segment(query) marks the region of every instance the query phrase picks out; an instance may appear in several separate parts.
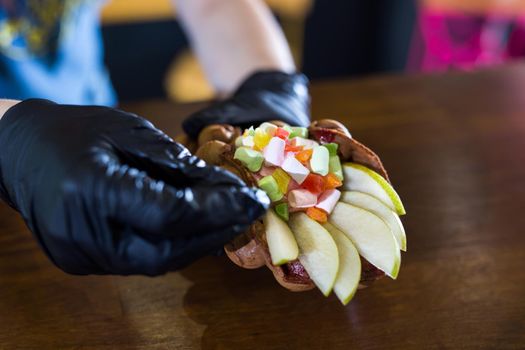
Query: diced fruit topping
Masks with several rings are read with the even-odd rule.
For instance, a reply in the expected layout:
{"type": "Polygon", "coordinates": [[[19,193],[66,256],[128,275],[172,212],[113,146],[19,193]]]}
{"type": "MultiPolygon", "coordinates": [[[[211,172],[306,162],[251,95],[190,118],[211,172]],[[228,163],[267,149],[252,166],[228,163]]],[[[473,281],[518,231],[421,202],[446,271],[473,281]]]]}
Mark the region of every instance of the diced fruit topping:
{"type": "Polygon", "coordinates": [[[308,163],[311,158],[313,151],[312,149],[306,149],[299,152],[295,155],[296,159],[300,161],[301,163],[306,164],[308,163]]]}
{"type": "Polygon", "coordinates": [[[328,143],[323,145],[323,147],[326,147],[328,149],[330,157],[331,156],[337,156],[338,144],[334,143],[328,143]]]}
{"type": "Polygon", "coordinates": [[[247,147],[240,147],[235,151],[234,158],[243,163],[250,171],[255,172],[260,171],[261,167],[264,160],[263,154],[257,151],[247,147]]]}
{"type": "Polygon", "coordinates": [[[252,136],[254,136],[255,132],[254,128],[253,127],[252,125],[251,127],[245,130],[243,134],[243,137],[252,136]]]}
{"type": "Polygon", "coordinates": [[[255,144],[254,145],[254,141],[253,136],[247,136],[242,138],[242,146],[253,148],[255,144]]]}
{"type": "Polygon", "coordinates": [[[314,207],[310,207],[306,210],[306,214],[311,218],[316,221],[320,223],[326,223],[328,218],[327,213],[320,209],[314,207]]]}
{"type": "Polygon", "coordinates": [[[329,153],[327,148],[322,146],[318,146],[313,149],[312,157],[310,160],[310,167],[313,172],[319,174],[323,176],[327,175],[329,171],[329,153]]]}
{"type": "Polygon", "coordinates": [[[339,180],[343,181],[344,179],[343,172],[339,157],[337,155],[333,156],[330,156],[329,161],[329,172],[334,174],[339,180]]]}
{"type": "Polygon", "coordinates": [[[275,124],[267,122],[263,122],[257,129],[260,131],[273,137],[275,133],[278,128],[275,124]]]}
{"type": "Polygon", "coordinates": [[[290,181],[290,177],[283,169],[279,168],[277,168],[273,173],[272,175],[276,181],[278,185],[280,192],[285,193],[287,193],[288,187],[290,181]]]}
{"type": "Polygon", "coordinates": [[[317,196],[318,195],[324,191],[325,187],[325,182],[323,177],[319,175],[311,173],[306,177],[306,178],[301,185],[302,188],[308,191],[317,196]]]}
{"type": "Polygon", "coordinates": [[[281,200],[283,198],[283,194],[279,189],[278,185],[275,179],[271,176],[266,176],[264,177],[258,181],[258,185],[262,190],[266,192],[268,196],[271,200],[273,202],[281,200]]]}
{"type": "Polygon", "coordinates": [[[272,136],[260,130],[256,130],[253,137],[254,143],[254,145],[257,150],[262,150],[267,146],[270,141],[272,137],[272,136]]]}
{"type": "Polygon", "coordinates": [[[268,144],[263,151],[264,157],[267,163],[274,166],[281,166],[284,160],[284,155],[286,143],[283,139],[276,137],[272,137],[268,144]]]}
{"type": "Polygon", "coordinates": [[[334,189],[343,185],[342,181],[335,175],[336,174],[330,173],[326,176],[325,177],[325,188],[328,189],[334,189]]]}
{"type": "Polygon", "coordinates": [[[289,220],[289,213],[288,204],[284,203],[279,203],[281,204],[276,205],[274,209],[277,215],[284,220],[287,221],[289,220]]]}
{"type": "Polygon", "coordinates": [[[341,192],[335,189],[331,189],[324,192],[323,193],[319,198],[317,205],[315,206],[316,208],[324,210],[326,213],[330,214],[337,203],[341,195],[341,192]]]}
{"type": "Polygon", "coordinates": [[[235,144],[237,148],[234,157],[244,164],[250,171],[255,172],[254,176],[258,181],[258,186],[265,191],[275,204],[273,209],[281,219],[288,220],[289,212],[303,211],[319,222],[326,222],[326,217],[331,213],[341,194],[337,188],[343,186],[343,171],[340,160],[337,154],[339,145],[335,143],[325,143],[329,140],[324,140],[322,145],[315,141],[308,139],[308,129],[303,127],[278,126],[267,122],[256,128],[252,127],[244,131],[243,135],[237,138],[235,144]]]}
{"type": "Polygon", "coordinates": [[[305,127],[291,127],[291,132],[289,136],[290,138],[299,137],[306,139],[308,139],[308,129],[305,127]]]}
{"type": "Polygon", "coordinates": [[[301,146],[296,146],[292,144],[289,142],[286,143],[285,152],[292,152],[296,153],[302,151],[303,149],[303,147],[301,146]]]}
{"type": "Polygon", "coordinates": [[[284,140],[288,139],[290,132],[282,128],[277,128],[274,135],[276,137],[278,137],[284,140]]]}
{"type": "Polygon", "coordinates": [[[300,137],[294,137],[292,140],[293,144],[294,144],[297,146],[302,146],[306,149],[310,148],[311,149],[315,147],[319,146],[319,145],[316,141],[300,137]]]}
{"type": "Polygon", "coordinates": [[[288,193],[288,202],[291,208],[306,208],[315,206],[317,203],[317,196],[309,191],[304,189],[296,189],[298,190],[293,190],[288,193]]]}
{"type": "Polygon", "coordinates": [[[298,161],[295,157],[291,156],[287,156],[281,166],[283,170],[287,172],[298,184],[302,184],[305,179],[309,175],[310,171],[298,161]]]}

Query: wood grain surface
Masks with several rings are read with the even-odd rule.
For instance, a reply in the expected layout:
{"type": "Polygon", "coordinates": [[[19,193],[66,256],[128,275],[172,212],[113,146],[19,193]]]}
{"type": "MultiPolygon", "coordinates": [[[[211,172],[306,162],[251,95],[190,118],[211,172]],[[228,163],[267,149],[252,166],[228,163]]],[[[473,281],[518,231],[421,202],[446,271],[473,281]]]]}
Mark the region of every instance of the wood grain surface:
{"type": "MultiPolygon", "coordinates": [[[[278,286],[267,269],[242,270],[223,258],[212,257],[201,260],[182,271],[156,278],[100,276],[77,277],[66,275],[48,261],[16,213],[0,203],[0,349],[369,349],[525,349],[525,64],[517,65],[475,73],[454,73],[436,76],[382,77],[356,81],[329,81],[312,84],[314,118],[331,117],[345,121],[355,137],[375,150],[382,158],[394,184],[404,201],[408,215],[403,219],[408,237],[408,253],[403,254],[401,271],[397,282],[386,278],[360,292],[346,308],[334,297],[324,298],[320,292],[291,293],[278,286]]],[[[200,105],[177,106],[163,101],[147,101],[123,107],[144,115],[172,136],[179,132],[182,118],[200,105]]]]}

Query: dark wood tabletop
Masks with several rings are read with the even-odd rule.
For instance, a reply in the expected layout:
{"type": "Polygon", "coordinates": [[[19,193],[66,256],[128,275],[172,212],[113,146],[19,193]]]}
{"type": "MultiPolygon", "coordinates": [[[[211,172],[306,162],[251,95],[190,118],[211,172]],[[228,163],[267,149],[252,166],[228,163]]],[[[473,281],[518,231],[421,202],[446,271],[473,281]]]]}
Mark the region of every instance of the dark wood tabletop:
{"type": "MultiPolygon", "coordinates": [[[[525,349],[525,64],[516,65],[474,73],[453,73],[432,76],[388,77],[320,82],[312,85],[313,118],[329,117],[339,119],[348,125],[354,137],[375,150],[382,158],[393,183],[404,201],[408,214],[403,218],[408,238],[408,252],[403,254],[400,275],[396,281],[384,278],[369,288],[358,292],[353,301],[344,308],[334,296],[325,299],[318,290],[293,294],[279,286],[267,269],[241,270],[223,257],[204,258],[182,271],[155,278],[102,276],[74,277],[61,272],[47,260],[16,212],[0,203],[0,349],[372,349],[525,349]]],[[[182,106],[162,101],[145,101],[123,107],[148,117],[159,127],[173,136],[180,132],[180,121],[200,104],[182,106]]]]}

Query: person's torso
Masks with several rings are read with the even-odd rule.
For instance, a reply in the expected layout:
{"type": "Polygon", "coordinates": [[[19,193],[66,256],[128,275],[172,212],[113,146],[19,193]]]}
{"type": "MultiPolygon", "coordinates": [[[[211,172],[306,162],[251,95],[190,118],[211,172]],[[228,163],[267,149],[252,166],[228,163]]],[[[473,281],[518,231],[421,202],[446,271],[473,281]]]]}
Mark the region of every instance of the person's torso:
{"type": "Polygon", "coordinates": [[[98,0],[0,0],[0,96],[4,98],[23,99],[34,97],[46,98],[60,103],[114,105],[116,98],[107,73],[104,68],[102,42],[99,24],[99,12],[102,2],[98,0]]]}

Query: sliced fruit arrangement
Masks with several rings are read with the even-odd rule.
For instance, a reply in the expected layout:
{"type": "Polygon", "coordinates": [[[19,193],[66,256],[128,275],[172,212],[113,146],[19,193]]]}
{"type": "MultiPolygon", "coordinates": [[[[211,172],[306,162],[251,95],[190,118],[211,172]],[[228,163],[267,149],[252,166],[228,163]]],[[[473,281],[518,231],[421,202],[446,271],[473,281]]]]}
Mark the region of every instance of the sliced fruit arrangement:
{"type": "Polygon", "coordinates": [[[303,291],[317,287],[326,297],[333,291],[344,305],[350,301],[359,287],[364,287],[385,275],[397,279],[401,261],[400,250],[406,251],[406,235],[399,216],[406,214],[402,202],[394,189],[380,160],[371,150],[355,140],[341,123],[326,119],[311,123],[309,128],[288,126],[280,122],[266,122],[257,127],[251,127],[242,132],[226,125],[214,125],[202,130],[200,137],[197,155],[209,163],[222,166],[240,176],[244,181],[265,191],[272,202],[272,207],[260,222],[254,223],[247,233],[225,246],[226,253],[233,262],[244,268],[256,268],[266,265],[280,284],[293,291],[303,291]]]}

